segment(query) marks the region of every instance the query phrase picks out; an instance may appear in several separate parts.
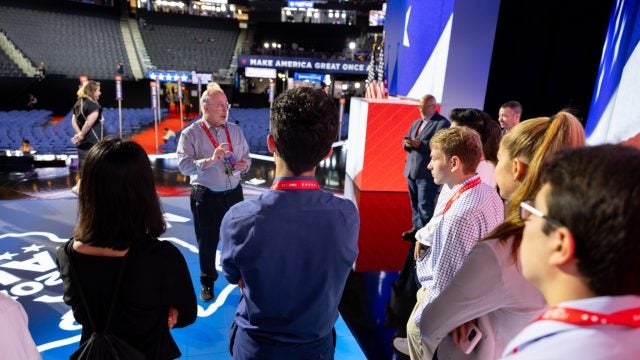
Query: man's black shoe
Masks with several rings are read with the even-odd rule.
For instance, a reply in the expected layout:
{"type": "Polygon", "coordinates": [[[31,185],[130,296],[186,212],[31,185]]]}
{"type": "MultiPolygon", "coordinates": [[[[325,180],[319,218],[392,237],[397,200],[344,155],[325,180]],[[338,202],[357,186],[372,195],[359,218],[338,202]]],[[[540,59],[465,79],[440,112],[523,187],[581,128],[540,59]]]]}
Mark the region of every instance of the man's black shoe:
{"type": "Polygon", "coordinates": [[[413,228],[409,230],[402,233],[402,238],[405,240],[410,240],[408,241],[415,240],[415,235],[417,231],[417,229],[413,228]]]}
{"type": "Polygon", "coordinates": [[[202,286],[201,293],[200,291],[200,296],[201,300],[208,302],[213,300],[214,298],[214,294],[211,286],[202,286]]]}

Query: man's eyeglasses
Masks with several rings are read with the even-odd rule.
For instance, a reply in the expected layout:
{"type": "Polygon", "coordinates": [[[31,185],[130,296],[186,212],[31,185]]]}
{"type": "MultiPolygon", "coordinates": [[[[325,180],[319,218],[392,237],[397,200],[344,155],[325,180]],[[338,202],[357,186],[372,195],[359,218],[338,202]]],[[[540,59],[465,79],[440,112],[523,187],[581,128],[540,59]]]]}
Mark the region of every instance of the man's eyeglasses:
{"type": "Polygon", "coordinates": [[[219,109],[230,109],[231,105],[228,103],[213,103],[211,104],[214,108],[219,109]]]}
{"type": "Polygon", "coordinates": [[[531,205],[529,202],[520,202],[520,211],[519,215],[521,220],[524,221],[528,219],[532,215],[539,217],[545,220],[555,227],[563,227],[564,225],[559,221],[553,218],[546,215],[540,210],[531,205]]]}

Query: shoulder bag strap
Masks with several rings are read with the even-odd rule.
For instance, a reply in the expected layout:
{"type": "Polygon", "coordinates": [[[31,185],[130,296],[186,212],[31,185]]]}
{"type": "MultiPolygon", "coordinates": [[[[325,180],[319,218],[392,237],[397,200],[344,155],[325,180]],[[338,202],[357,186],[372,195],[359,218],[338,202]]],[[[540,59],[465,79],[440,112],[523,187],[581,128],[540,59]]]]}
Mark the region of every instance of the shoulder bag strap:
{"type": "MultiPolygon", "coordinates": [[[[86,313],[89,320],[92,331],[96,332],[95,324],[91,315],[81,286],[73,265],[72,254],[71,249],[73,242],[68,242],[66,249],[66,253],[69,259],[70,271],[71,276],[76,285],[77,291],[79,294],[86,313]]],[[[104,332],[106,333],[108,329],[110,324],[111,318],[119,290],[121,281],[125,266],[126,260],[128,256],[128,251],[123,260],[119,272],[115,290],[111,303],[105,326],[104,332]]]]}

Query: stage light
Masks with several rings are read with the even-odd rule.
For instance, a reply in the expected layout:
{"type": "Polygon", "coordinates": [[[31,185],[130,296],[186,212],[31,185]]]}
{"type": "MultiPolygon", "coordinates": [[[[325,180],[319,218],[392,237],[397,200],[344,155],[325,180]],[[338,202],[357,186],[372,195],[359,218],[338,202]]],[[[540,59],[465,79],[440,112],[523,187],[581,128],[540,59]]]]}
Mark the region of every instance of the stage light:
{"type": "Polygon", "coordinates": [[[354,50],[356,47],[356,46],[355,42],[351,41],[353,42],[349,42],[348,46],[350,50],[354,50]]]}
{"type": "Polygon", "coordinates": [[[265,42],[263,46],[268,49],[270,46],[268,42],[265,42]]]}

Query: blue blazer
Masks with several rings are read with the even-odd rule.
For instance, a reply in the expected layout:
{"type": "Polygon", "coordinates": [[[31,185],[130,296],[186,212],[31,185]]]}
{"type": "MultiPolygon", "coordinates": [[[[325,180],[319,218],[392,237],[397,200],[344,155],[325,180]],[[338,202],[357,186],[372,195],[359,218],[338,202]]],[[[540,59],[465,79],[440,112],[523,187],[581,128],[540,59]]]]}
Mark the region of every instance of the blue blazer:
{"type": "MultiPolygon", "coordinates": [[[[404,149],[407,153],[404,173],[404,177],[412,179],[429,179],[433,177],[427,167],[430,160],[430,152],[429,141],[438,130],[449,127],[451,123],[444,117],[436,112],[427,122],[425,126],[417,137],[421,143],[418,149],[404,146],[404,139],[403,144],[404,149]]],[[[416,133],[422,121],[422,117],[413,122],[407,135],[412,138],[416,138],[416,133]]]]}

